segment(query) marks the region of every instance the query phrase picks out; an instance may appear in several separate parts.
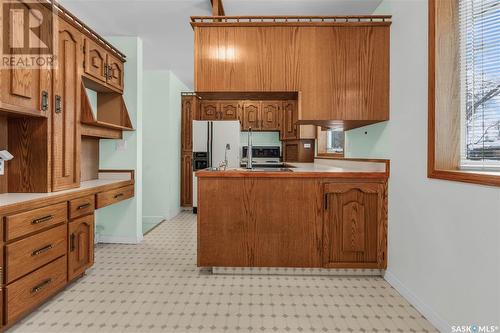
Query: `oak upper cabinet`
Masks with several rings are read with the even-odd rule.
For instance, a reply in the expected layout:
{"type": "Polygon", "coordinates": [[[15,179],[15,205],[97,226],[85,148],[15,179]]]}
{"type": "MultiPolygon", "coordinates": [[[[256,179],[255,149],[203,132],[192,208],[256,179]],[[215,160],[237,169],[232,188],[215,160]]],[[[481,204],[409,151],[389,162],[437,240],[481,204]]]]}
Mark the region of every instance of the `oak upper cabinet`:
{"type": "Polygon", "coordinates": [[[242,130],[249,130],[250,127],[253,130],[261,130],[261,101],[245,101],[242,105],[242,130]]]}
{"type": "Polygon", "coordinates": [[[323,234],[323,262],[325,267],[330,268],[338,267],[367,268],[384,268],[386,264],[385,254],[386,222],[383,211],[386,203],[384,199],[384,185],[379,183],[324,183],[325,207],[323,234]]]}
{"type": "Polygon", "coordinates": [[[124,66],[123,62],[116,57],[108,53],[107,58],[107,83],[111,86],[123,92],[124,84],[124,66]]]}
{"type": "MultiPolygon", "coordinates": [[[[45,50],[40,43],[52,43],[51,33],[50,11],[42,5],[34,2],[18,1],[1,2],[3,6],[0,12],[0,22],[4,14],[10,13],[10,24],[5,26],[3,43],[9,47],[3,50],[3,55],[10,55],[16,59],[16,54],[24,58],[23,54],[29,54],[34,60],[38,56],[44,59],[48,57],[44,54],[45,50]],[[29,18],[31,38],[28,46],[28,38],[17,36],[15,31],[23,31],[23,22],[29,18]],[[42,17],[33,14],[32,9],[43,13],[42,17]],[[35,39],[33,36],[41,36],[35,39]]],[[[0,110],[22,114],[35,115],[46,115],[50,107],[51,89],[51,73],[49,68],[41,69],[36,68],[8,67],[0,69],[0,110]]],[[[7,23],[7,18],[2,19],[7,23]]]]}
{"type": "Polygon", "coordinates": [[[192,183],[193,185],[192,153],[190,152],[182,152],[181,179],[181,207],[188,207],[192,205],[192,183]]]}
{"type": "Polygon", "coordinates": [[[53,90],[52,127],[52,190],[57,191],[79,186],[80,180],[79,150],[80,137],[79,133],[81,84],[81,77],[82,71],[81,67],[82,61],[81,45],[82,37],[79,31],[64,20],[60,20],[58,26],[58,48],[57,53],[58,65],[53,72],[53,90]]]}
{"type": "Polygon", "coordinates": [[[280,101],[263,101],[261,105],[261,130],[268,131],[280,131],[281,127],[281,120],[282,112],[281,114],[282,102],[280,101]]]}
{"type": "Polygon", "coordinates": [[[68,228],[68,281],[70,281],[84,273],[86,269],[92,266],[94,262],[94,215],[92,214],[75,220],[69,223],[68,228]]]}
{"type": "Polygon", "coordinates": [[[192,151],[192,122],[195,118],[196,109],[197,105],[197,96],[186,95],[188,96],[182,96],[182,103],[181,126],[181,148],[183,152],[188,151],[192,151]]]}
{"type": "Polygon", "coordinates": [[[298,121],[297,101],[293,100],[288,101],[284,101],[282,106],[283,110],[283,119],[281,131],[281,140],[294,140],[298,139],[298,135],[297,126],[296,122],[298,121]]]}
{"type": "Polygon", "coordinates": [[[220,104],[220,108],[218,120],[238,120],[239,118],[239,114],[240,106],[239,101],[221,101],[220,104]]]}
{"type": "Polygon", "coordinates": [[[365,22],[361,25],[357,21],[329,23],[321,22],[301,22],[300,26],[289,22],[277,23],[270,28],[267,22],[250,21],[244,28],[235,27],[231,24],[224,25],[219,22],[194,22],[195,41],[195,90],[206,92],[228,91],[232,92],[249,91],[269,92],[274,91],[291,91],[300,92],[302,110],[299,120],[320,121],[350,121],[350,126],[357,127],[389,119],[389,84],[390,16],[383,20],[375,18],[370,22],[365,22]],[[222,59],[213,57],[213,49],[227,49],[244,50],[238,59],[222,59]]]}
{"type": "Polygon", "coordinates": [[[215,101],[201,101],[200,110],[200,120],[217,120],[217,118],[219,114],[219,102],[215,101]]]}
{"type": "Polygon", "coordinates": [[[122,92],[124,87],[124,63],[116,56],[110,52],[106,51],[103,47],[93,40],[89,38],[85,38],[84,43],[84,74],[90,78],[111,88],[119,92],[122,92]]]}
{"type": "Polygon", "coordinates": [[[107,67],[107,53],[104,48],[99,45],[91,39],[85,37],[84,44],[84,50],[85,54],[84,61],[84,69],[86,74],[100,82],[106,83],[107,77],[107,67]]]}

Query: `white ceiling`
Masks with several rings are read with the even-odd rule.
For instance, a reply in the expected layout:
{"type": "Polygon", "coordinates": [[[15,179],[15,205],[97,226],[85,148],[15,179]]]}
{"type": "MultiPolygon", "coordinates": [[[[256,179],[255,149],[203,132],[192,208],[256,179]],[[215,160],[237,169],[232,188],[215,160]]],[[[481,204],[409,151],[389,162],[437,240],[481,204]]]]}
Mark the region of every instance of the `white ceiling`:
{"type": "MultiPolygon", "coordinates": [[[[77,16],[97,32],[104,36],[138,36],[143,39],[144,55],[144,66],[146,70],[172,70],[188,87],[193,88],[193,33],[189,21],[189,16],[206,15],[211,15],[210,0],[60,0],[60,3],[77,16]]],[[[224,0],[225,15],[356,15],[371,14],[382,0],[224,0]]]]}

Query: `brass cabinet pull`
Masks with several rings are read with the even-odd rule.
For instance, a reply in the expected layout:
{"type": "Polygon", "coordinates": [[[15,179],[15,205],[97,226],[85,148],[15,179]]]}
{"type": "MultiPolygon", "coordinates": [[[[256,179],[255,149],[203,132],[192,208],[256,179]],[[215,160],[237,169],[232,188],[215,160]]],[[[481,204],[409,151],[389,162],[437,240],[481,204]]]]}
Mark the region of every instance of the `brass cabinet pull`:
{"type": "Polygon", "coordinates": [[[36,225],[41,223],[46,222],[52,219],[53,217],[53,215],[49,215],[47,216],[33,220],[31,223],[32,225],[36,225]]]}
{"type": "Polygon", "coordinates": [[[31,289],[31,293],[33,294],[38,292],[45,288],[47,286],[52,282],[52,279],[50,278],[43,281],[43,282],[36,286],[31,289]]]}
{"type": "Polygon", "coordinates": [[[116,199],[125,195],[122,193],[118,193],[120,194],[117,194],[113,197],[116,199]]]}
{"type": "Polygon", "coordinates": [[[103,75],[107,80],[108,76],[108,66],[106,65],[104,65],[103,70],[103,75]]]}
{"type": "Polygon", "coordinates": [[[90,205],[90,203],[87,203],[83,204],[77,207],[77,210],[81,210],[89,207],[90,205]]]}
{"type": "Polygon", "coordinates": [[[35,250],[32,252],[32,256],[36,256],[46,252],[53,248],[53,245],[51,244],[48,245],[42,248],[35,250]]]}
{"type": "Polygon", "coordinates": [[[75,249],[75,235],[73,232],[70,237],[70,252],[73,252],[75,249]]]}
{"type": "Polygon", "coordinates": [[[49,103],[48,101],[49,95],[47,91],[42,91],[41,100],[41,110],[45,112],[48,110],[49,103]]]}
{"type": "Polygon", "coordinates": [[[62,97],[58,95],[56,95],[55,98],[55,113],[58,114],[62,112],[62,97]]]}

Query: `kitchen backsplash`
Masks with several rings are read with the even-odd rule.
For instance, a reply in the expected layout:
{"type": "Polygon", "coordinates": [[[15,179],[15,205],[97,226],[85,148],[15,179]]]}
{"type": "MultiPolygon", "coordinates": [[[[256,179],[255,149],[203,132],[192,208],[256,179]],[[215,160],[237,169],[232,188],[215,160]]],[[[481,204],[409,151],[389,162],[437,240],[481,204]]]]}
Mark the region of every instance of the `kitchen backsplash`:
{"type": "MultiPolygon", "coordinates": [[[[253,132],[253,146],[281,146],[280,136],[280,132],[253,132]]],[[[247,146],[248,140],[248,132],[241,132],[241,136],[240,142],[241,146],[247,146]]]]}

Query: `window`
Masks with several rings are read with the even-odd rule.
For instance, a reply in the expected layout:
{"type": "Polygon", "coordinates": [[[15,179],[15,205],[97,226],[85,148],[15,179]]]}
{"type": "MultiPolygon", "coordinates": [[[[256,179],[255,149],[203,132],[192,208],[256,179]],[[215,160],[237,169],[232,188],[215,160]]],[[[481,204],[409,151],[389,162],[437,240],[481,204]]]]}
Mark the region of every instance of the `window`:
{"type": "Polygon", "coordinates": [[[461,161],[460,165],[462,169],[500,170],[500,0],[459,0],[460,49],[461,103],[461,119],[462,123],[461,138],[461,161]]]}
{"type": "Polygon", "coordinates": [[[459,181],[500,187],[500,0],[429,0],[429,56],[428,163],[428,177],[455,181],[459,181]]]}
{"type": "Polygon", "coordinates": [[[341,130],[331,130],[331,129],[327,131],[327,135],[326,152],[328,153],[339,154],[343,154],[344,152],[344,132],[341,130]]]}

